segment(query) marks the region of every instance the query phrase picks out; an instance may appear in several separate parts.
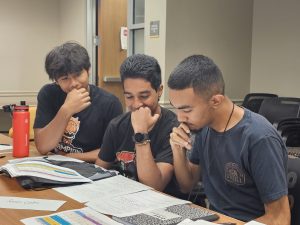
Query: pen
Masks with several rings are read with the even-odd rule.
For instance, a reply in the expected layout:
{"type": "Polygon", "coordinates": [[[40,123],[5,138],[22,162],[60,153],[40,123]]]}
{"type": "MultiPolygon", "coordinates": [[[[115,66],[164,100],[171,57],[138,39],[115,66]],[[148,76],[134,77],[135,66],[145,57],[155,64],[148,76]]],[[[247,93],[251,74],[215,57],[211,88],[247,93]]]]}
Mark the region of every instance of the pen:
{"type": "Polygon", "coordinates": [[[0,158],[5,158],[6,156],[5,155],[1,155],[0,158]]]}
{"type": "Polygon", "coordinates": [[[6,146],[10,146],[10,144],[0,144],[1,145],[6,146]]]}

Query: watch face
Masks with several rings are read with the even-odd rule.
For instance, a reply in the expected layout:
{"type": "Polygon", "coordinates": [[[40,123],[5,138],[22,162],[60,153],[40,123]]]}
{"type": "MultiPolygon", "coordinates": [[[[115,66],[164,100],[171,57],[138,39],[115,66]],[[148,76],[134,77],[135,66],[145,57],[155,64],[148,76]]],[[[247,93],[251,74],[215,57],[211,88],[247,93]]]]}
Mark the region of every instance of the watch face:
{"type": "Polygon", "coordinates": [[[135,141],[137,142],[141,142],[145,140],[145,138],[144,134],[140,133],[136,133],[134,136],[135,141]]]}

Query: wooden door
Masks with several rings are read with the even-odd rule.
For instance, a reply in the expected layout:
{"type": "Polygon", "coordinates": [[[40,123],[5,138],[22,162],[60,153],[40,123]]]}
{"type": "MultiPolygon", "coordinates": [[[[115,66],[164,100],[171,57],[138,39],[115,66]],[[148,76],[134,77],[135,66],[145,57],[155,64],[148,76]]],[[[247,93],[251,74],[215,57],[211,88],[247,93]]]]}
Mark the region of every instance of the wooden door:
{"type": "Polygon", "coordinates": [[[127,0],[99,0],[98,9],[98,32],[100,39],[100,44],[98,50],[98,86],[112,93],[117,96],[120,100],[125,110],[124,100],[123,89],[121,82],[104,82],[104,78],[110,77],[120,77],[119,69],[122,62],[127,56],[127,50],[121,50],[120,31],[122,26],[125,27],[127,26],[127,0]]]}

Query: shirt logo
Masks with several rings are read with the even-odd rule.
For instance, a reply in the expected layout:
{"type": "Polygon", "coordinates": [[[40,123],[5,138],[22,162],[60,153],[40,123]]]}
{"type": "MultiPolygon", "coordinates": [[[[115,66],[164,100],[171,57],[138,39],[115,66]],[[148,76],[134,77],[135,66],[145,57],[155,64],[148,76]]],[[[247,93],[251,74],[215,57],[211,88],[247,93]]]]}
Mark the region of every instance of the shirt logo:
{"type": "Polygon", "coordinates": [[[225,168],[225,180],[230,183],[237,185],[244,185],[245,183],[245,175],[244,171],[240,168],[238,164],[230,162],[231,163],[226,163],[225,168]]]}
{"type": "Polygon", "coordinates": [[[66,127],[61,141],[55,149],[56,150],[63,151],[67,153],[81,153],[83,152],[82,148],[79,148],[73,145],[73,141],[75,138],[80,126],[80,122],[78,118],[71,117],[66,127]]]}
{"type": "Polygon", "coordinates": [[[116,153],[117,164],[118,166],[118,170],[122,175],[127,177],[131,179],[137,180],[137,176],[135,160],[135,154],[134,152],[126,151],[123,151],[116,153]]]}

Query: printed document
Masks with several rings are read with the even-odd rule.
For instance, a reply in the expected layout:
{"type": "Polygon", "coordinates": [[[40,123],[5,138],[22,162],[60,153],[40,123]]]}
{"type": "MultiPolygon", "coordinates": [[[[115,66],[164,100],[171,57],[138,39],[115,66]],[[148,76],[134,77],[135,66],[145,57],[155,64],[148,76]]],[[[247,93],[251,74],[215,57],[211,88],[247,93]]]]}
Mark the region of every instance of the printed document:
{"type": "Polygon", "coordinates": [[[63,161],[69,161],[80,162],[84,162],[84,161],[77,159],[60,155],[46,155],[48,156],[44,156],[28,157],[16,159],[8,160],[9,163],[18,163],[26,161],[39,161],[48,162],[48,160],[63,161]]]}
{"type": "Polygon", "coordinates": [[[75,182],[80,183],[87,182],[91,182],[91,180],[87,178],[84,177],[74,170],[67,168],[54,165],[45,162],[39,161],[23,161],[25,162],[15,163],[10,163],[6,164],[1,167],[0,166],[0,171],[5,171],[10,174],[11,177],[28,176],[32,176],[39,177],[51,180],[59,181],[64,182],[69,182],[73,183],[75,182]]]}
{"type": "Polygon", "coordinates": [[[176,225],[212,225],[216,223],[208,222],[210,221],[200,220],[195,221],[188,219],[186,219],[181,222],[176,225]]]}
{"type": "Polygon", "coordinates": [[[245,224],[246,225],[265,225],[265,224],[255,221],[251,221],[245,224]]]}
{"type": "Polygon", "coordinates": [[[0,145],[0,152],[12,152],[12,146],[11,145],[1,144],[0,145]]]}
{"type": "Polygon", "coordinates": [[[25,219],[22,219],[21,222],[26,225],[43,225],[47,224],[60,225],[81,225],[85,224],[86,225],[90,224],[97,225],[123,225],[119,223],[106,216],[88,208],[84,208],[82,209],[70,210],[57,213],[46,216],[33,217],[25,219]]]}
{"type": "Polygon", "coordinates": [[[152,188],[141,183],[132,180],[123,176],[119,175],[108,178],[92,182],[92,183],[80,185],[54,188],[57,191],[79,202],[83,203],[91,201],[95,199],[95,196],[99,197],[104,196],[108,198],[111,198],[115,196],[119,196],[140,191],[152,189],[152,188]]]}
{"type": "Polygon", "coordinates": [[[172,197],[152,190],[146,190],[148,191],[143,191],[131,194],[119,196],[111,197],[103,197],[95,195],[95,200],[86,203],[86,205],[101,213],[107,214],[119,217],[131,216],[134,215],[161,208],[165,208],[174,205],[186,204],[191,202],[172,197]]]}
{"type": "Polygon", "coordinates": [[[38,210],[55,211],[62,205],[66,202],[65,201],[55,200],[40,199],[30,198],[10,197],[5,197],[1,196],[0,199],[0,208],[20,209],[38,210]]]}

